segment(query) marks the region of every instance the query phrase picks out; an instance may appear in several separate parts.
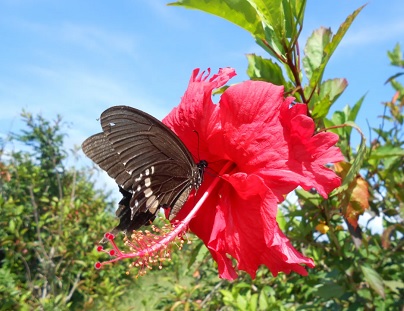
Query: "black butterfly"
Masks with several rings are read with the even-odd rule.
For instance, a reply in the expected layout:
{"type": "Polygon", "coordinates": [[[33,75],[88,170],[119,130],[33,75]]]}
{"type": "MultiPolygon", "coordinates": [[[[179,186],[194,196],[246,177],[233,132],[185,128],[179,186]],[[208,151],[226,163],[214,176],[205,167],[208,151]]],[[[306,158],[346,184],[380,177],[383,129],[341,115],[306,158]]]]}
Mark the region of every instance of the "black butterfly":
{"type": "Polygon", "coordinates": [[[120,223],[111,231],[115,236],[120,230],[129,235],[143,225],[150,224],[155,218],[159,208],[170,208],[169,219],[173,219],[186,201],[192,189],[198,189],[203,180],[203,174],[208,162],[203,160],[196,164],[188,150],[179,137],[160,121],[148,114],[137,109],[125,106],[115,106],[104,111],[101,116],[101,124],[103,131],[90,137],[83,142],[82,147],[84,153],[104,170],[115,180],[123,196],[115,215],[120,218],[120,223]]]}

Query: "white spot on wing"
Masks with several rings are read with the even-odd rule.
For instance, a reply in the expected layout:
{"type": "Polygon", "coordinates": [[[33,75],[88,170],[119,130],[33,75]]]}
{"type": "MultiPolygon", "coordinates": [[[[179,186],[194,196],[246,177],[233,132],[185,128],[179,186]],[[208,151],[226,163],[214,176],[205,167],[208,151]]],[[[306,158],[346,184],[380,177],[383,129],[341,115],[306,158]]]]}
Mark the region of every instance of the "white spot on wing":
{"type": "Polygon", "coordinates": [[[142,173],[141,173],[138,178],[135,179],[136,182],[140,181],[142,179],[143,175],[142,173]]]}
{"type": "Polygon", "coordinates": [[[150,173],[150,170],[148,169],[145,170],[145,174],[147,177],[150,173]]]}
{"type": "Polygon", "coordinates": [[[151,185],[151,179],[150,178],[146,178],[145,181],[145,186],[148,187],[151,185]]]}
{"type": "Polygon", "coordinates": [[[151,196],[153,192],[152,191],[150,188],[147,188],[144,192],[145,197],[147,198],[151,196]]]}
{"type": "Polygon", "coordinates": [[[154,174],[155,168],[154,166],[151,166],[151,174],[154,174]]]}

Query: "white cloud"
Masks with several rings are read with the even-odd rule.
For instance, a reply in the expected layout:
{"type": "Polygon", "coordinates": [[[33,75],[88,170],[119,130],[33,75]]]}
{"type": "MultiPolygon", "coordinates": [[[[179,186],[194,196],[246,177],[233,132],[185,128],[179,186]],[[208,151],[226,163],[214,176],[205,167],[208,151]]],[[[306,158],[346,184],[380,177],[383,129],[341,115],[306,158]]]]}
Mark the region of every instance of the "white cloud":
{"type": "Polygon", "coordinates": [[[82,25],[69,23],[63,23],[59,30],[55,31],[55,35],[63,40],[68,41],[89,49],[99,51],[112,50],[123,53],[130,54],[135,54],[137,44],[136,39],[133,35],[127,35],[120,32],[112,32],[100,29],[99,26],[82,25]]]}
{"type": "Polygon", "coordinates": [[[394,21],[387,22],[382,26],[379,24],[367,24],[358,29],[352,29],[348,31],[348,32],[342,41],[340,47],[361,47],[388,41],[396,39],[396,40],[400,40],[404,33],[404,20],[398,20],[394,21]]]}
{"type": "Polygon", "coordinates": [[[139,38],[132,31],[130,35],[121,30],[113,31],[104,29],[101,25],[84,24],[69,22],[59,21],[55,23],[36,22],[31,20],[14,18],[9,18],[4,21],[8,26],[32,34],[32,38],[43,38],[54,44],[57,42],[62,42],[70,45],[74,44],[80,47],[98,53],[115,52],[136,56],[139,38]]]}

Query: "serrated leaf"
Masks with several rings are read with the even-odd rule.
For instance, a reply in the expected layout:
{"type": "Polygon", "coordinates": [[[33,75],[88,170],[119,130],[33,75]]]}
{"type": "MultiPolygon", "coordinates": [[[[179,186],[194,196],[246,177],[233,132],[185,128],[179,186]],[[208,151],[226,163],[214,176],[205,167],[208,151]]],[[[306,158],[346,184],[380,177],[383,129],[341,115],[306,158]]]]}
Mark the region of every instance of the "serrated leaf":
{"type": "Polygon", "coordinates": [[[348,84],[347,80],[343,78],[335,78],[328,80],[324,81],[321,85],[320,93],[320,97],[327,96],[325,95],[329,96],[331,101],[334,102],[343,92],[346,88],[348,84]]]}
{"type": "Polygon", "coordinates": [[[262,22],[264,31],[265,37],[256,37],[257,43],[263,47],[268,52],[277,59],[281,58],[285,59],[286,54],[297,40],[297,38],[303,19],[306,1],[298,0],[294,1],[286,0],[249,0],[252,7],[254,7],[262,22]]]}
{"type": "Polygon", "coordinates": [[[379,274],[376,271],[369,267],[363,266],[361,266],[361,269],[364,275],[364,277],[367,282],[372,289],[382,297],[385,298],[385,292],[384,287],[383,280],[379,274]]]}
{"type": "MultiPolygon", "coordinates": [[[[305,55],[302,60],[305,73],[310,82],[313,74],[319,68],[323,62],[326,56],[324,51],[326,47],[329,43],[331,39],[332,33],[330,28],[321,27],[313,32],[311,36],[307,40],[304,51],[305,55]]],[[[311,82],[309,86],[314,86],[311,82]]]]}
{"type": "Polygon", "coordinates": [[[329,41],[327,37],[322,38],[327,42],[322,51],[319,50],[318,47],[314,51],[316,55],[311,57],[309,70],[310,76],[308,75],[311,87],[314,87],[321,81],[325,68],[329,60],[349,28],[356,17],[364,7],[365,5],[359,8],[346,18],[346,20],[342,23],[337,32],[329,41]],[[320,64],[317,63],[320,61],[320,64]]]}
{"type": "Polygon", "coordinates": [[[279,34],[285,34],[285,24],[284,9],[282,4],[282,0],[269,0],[265,1],[261,0],[247,0],[250,4],[255,10],[258,15],[259,15],[265,26],[271,30],[271,36],[265,38],[268,39],[273,40],[272,35],[279,37],[279,34]]]}
{"type": "Polygon", "coordinates": [[[266,59],[260,56],[253,54],[247,54],[248,64],[247,73],[251,80],[257,80],[270,82],[277,85],[285,85],[286,83],[285,79],[284,79],[281,67],[270,59],[266,59]]]}
{"type": "Polygon", "coordinates": [[[317,99],[315,103],[313,103],[313,100],[310,101],[313,105],[314,108],[311,113],[312,114],[312,118],[315,120],[324,118],[327,114],[331,106],[331,101],[329,97],[330,96],[324,96],[324,97],[318,100],[317,99]]]}
{"type": "MultiPolygon", "coordinates": [[[[320,89],[320,93],[318,97],[320,99],[314,105],[312,109],[312,117],[315,119],[321,119],[325,117],[328,113],[333,103],[336,101],[346,88],[348,84],[346,79],[340,78],[335,79],[327,80],[323,82],[320,89]]],[[[310,101],[313,102],[313,97],[310,101]]]]}
{"type": "Polygon", "coordinates": [[[248,0],[239,0],[237,1],[227,0],[205,1],[195,0],[181,0],[176,2],[170,3],[167,5],[176,6],[181,6],[192,9],[195,9],[218,16],[235,24],[246,30],[255,37],[264,37],[264,30],[260,19],[256,11],[251,5],[248,0]]]}

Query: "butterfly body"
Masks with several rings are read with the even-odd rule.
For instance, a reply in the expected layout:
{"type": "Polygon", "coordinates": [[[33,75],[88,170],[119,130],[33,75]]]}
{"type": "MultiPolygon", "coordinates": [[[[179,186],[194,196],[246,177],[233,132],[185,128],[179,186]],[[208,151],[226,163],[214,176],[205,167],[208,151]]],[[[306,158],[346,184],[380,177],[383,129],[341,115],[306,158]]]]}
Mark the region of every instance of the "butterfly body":
{"type": "Polygon", "coordinates": [[[113,235],[121,231],[128,234],[144,225],[148,224],[153,221],[160,208],[170,208],[169,219],[173,219],[186,201],[192,189],[198,189],[203,180],[203,174],[208,162],[202,160],[196,164],[187,148],[174,132],[157,119],[142,111],[126,106],[114,106],[103,112],[100,119],[103,132],[93,135],[83,142],[82,147],[84,153],[104,170],[116,181],[123,196],[116,214],[120,221],[119,225],[112,231],[113,235]]]}

